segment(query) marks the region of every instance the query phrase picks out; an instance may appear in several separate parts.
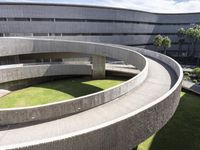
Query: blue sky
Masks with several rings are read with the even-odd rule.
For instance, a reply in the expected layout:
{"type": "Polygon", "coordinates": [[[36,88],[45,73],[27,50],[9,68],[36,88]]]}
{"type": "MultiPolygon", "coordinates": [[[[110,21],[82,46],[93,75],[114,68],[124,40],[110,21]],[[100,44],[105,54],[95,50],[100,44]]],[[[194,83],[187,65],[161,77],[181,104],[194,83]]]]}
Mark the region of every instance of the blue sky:
{"type": "Polygon", "coordinates": [[[37,2],[56,3],[75,4],[95,5],[98,6],[106,6],[117,7],[133,9],[147,11],[152,12],[171,13],[175,13],[194,12],[200,12],[200,0],[0,0],[0,2],[37,2]]]}

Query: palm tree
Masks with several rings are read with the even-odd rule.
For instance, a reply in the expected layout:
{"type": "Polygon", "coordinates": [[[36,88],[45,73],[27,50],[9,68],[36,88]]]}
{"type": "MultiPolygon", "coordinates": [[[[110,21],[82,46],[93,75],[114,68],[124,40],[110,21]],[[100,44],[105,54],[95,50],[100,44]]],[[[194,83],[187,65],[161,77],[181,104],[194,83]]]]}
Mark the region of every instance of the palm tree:
{"type": "Polygon", "coordinates": [[[182,54],[182,45],[185,41],[185,38],[186,32],[184,28],[181,28],[178,30],[178,34],[177,35],[179,39],[178,41],[179,45],[178,57],[180,57],[180,54],[182,54]]]}
{"type": "Polygon", "coordinates": [[[189,56],[194,56],[194,55],[196,51],[196,45],[198,40],[200,40],[200,26],[199,25],[195,25],[195,26],[188,29],[187,28],[186,34],[188,38],[189,39],[191,44],[193,48],[192,51],[189,56]]]}
{"type": "Polygon", "coordinates": [[[160,35],[156,35],[154,38],[153,43],[155,47],[156,45],[156,49],[157,49],[162,46],[163,37],[160,35]]]}
{"type": "Polygon", "coordinates": [[[164,53],[166,56],[166,49],[170,47],[171,47],[171,39],[167,36],[165,36],[162,41],[162,45],[164,49],[164,53]]]}
{"type": "Polygon", "coordinates": [[[189,55],[190,45],[194,46],[193,45],[193,37],[194,29],[192,28],[188,28],[186,31],[186,35],[188,39],[190,44],[188,46],[187,56],[191,56],[189,55]]]}
{"type": "Polygon", "coordinates": [[[200,39],[200,26],[198,25],[196,25],[192,28],[194,28],[194,33],[193,37],[194,41],[194,46],[192,56],[194,56],[196,52],[196,45],[197,43],[200,39]]]}

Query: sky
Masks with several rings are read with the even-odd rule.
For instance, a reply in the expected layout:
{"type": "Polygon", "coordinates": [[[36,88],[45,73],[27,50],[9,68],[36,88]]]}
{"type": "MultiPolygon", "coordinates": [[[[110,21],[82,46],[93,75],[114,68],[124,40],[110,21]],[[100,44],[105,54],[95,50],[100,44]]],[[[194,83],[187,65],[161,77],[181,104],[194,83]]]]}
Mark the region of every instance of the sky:
{"type": "Polygon", "coordinates": [[[200,0],[0,0],[0,2],[36,2],[55,3],[75,4],[93,5],[98,6],[106,6],[115,7],[126,8],[130,9],[141,10],[150,12],[167,13],[181,13],[196,12],[200,12],[200,0]]]}

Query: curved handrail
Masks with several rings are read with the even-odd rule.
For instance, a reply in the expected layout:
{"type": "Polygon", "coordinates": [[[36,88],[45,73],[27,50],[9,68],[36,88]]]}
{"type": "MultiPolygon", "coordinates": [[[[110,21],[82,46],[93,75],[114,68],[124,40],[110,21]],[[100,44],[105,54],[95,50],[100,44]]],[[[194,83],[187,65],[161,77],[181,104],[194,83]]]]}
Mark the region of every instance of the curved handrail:
{"type": "Polygon", "coordinates": [[[131,79],[119,85],[109,89],[77,98],[67,101],[62,101],[44,105],[38,106],[20,108],[0,109],[0,125],[4,125],[22,123],[36,121],[43,121],[51,119],[55,119],[59,117],[66,116],[86,110],[103,104],[113,100],[127,93],[143,83],[147,76],[148,72],[148,63],[145,57],[137,52],[132,51],[128,48],[121,48],[117,46],[113,46],[104,44],[100,44],[88,42],[79,42],[60,40],[41,39],[39,40],[28,38],[2,38],[0,40],[11,43],[8,45],[5,44],[4,48],[7,47],[8,51],[13,52],[18,49],[22,50],[21,54],[27,54],[32,51],[39,53],[43,53],[47,51],[51,52],[50,50],[58,52],[56,46],[59,50],[59,52],[80,52],[88,54],[98,55],[117,58],[117,59],[121,59],[135,66],[142,71],[137,75],[131,79]],[[16,44],[16,47],[13,47],[13,44],[16,44]],[[20,43],[23,43],[20,47],[20,43]],[[77,44],[81,44],[78,47],[77,44]],[[29,48],[32,48],[31,51],[29,48]]]}
{"type": "MultiPolygon", "coordinates": [[[[149,130],[143,134],[138,134],[136,139],[133,140],[131,136],[130,138],[132,142],[130,146],[133,147],[145,139],[149,136],[157,131],[166,124],[166,123],[173,114],[178,104],[180,96],[179,96],[181,88],[182,78],[183,80],[183,74],[181,66],[175,61],[172,59],[164,55],[160,54],[154,55],[150,55],[151,51],[147,52],[146,51],[145,49],[137,49],[136,47],[136,50],[149,56],[155,58],[159,55],[161,61],[165,63],[168,63],[171,67],[176,73],[178,77],[177,81],[175,83],[169,91],[154,101],[132,112],[113,120],[98,125],[84,130],[74,132],[70,134],[63,135],[42,140],[24,143],[22,144],[14,145],[6,147],[6,148],[10,148],[21,147],[21,148],[30,147],[34,148],[38,146],[42,147],[46,145],[47,144],[51,145],[56,143],[57,141],[59,144],[63,144],[67,141],[65,140],[71,141],[75,141],[82,138],[94,136],[98,139],[102,135],[107,134],[105,133],[109,131],[109,129],[118,129],[119,132],[121,128],[126,129],[128,124],[133,121],[136,122],[142,117],[149,117],[154,114],[156,119],[158,116],[158,119],[152,120],[154,127],[150,128],[148,120],[143,118],[144,121],[142,122],[149,130]],[[166,106],[172,107],[170,109],[166,108],[166,106]]],[[[139,127],[141,126],[129,126],[129,131],[133,129],[132,128],[139,133],[140,131],[144,129],[139,127]]],[[[110,132],[109,134],[114,134],[114,132],[110,132]]]]}

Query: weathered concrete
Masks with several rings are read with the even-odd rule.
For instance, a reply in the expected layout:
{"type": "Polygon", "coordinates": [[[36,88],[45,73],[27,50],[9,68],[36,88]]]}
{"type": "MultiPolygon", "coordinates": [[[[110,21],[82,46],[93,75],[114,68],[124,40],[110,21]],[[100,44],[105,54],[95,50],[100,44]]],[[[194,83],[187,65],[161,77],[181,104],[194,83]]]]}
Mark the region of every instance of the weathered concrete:
{"type": "Polygon", "coordinates": [[[62,150],[71,148],[77,150],[119,150],[130,149],[161,128],[173,114],[178,104],[180,88],[176,89],[180,83],[176,82],[172,82],[176,77],[176,76],[171,68],[164,64],[148,58],[149,64],[149,73],[146,82],[138,88],[130,93],[130,94],[119,99],[81,113],[55,121],[32,126],[18,128],[18,129],[7,130],[0,132],[3,138],[0,142],[2,145],[2,149],[6,148],[15,149],[16,147],[20,147],[20,149],[58,149],[62,150]],[[19,135],[21,139],[14,138],[19,135]],[[48,132],[50,128],[52,132],[48,132]],[[13,145],[9,145],[11,141],[13,145]]]}
{"type": "MultiPolygon", "coordinates": [[[[178,53],[177,52],[179,44],[178,43],[177,30],[181,27],[188,28],[191,24],[200,23],[200,13],[178,14],[166,14],[152,13],[134,10],[130,10],[117,8],[111,8],[88,6],[56,4],[47,4],[41,3],[37,4],[23,3],[0,3],[0,18],[3,18],[0,22],[0,32],[1,36],[50,36],[50,38],[64,38],[67,40],[76,40],[107,43],[140,46],[150,49],[155,50],[153,43],[153,39],[156,34],[168,35],[173,41],[172,46],[169,51],[170,54],[178,53]]],[[[188,44],[183,44],[183,50],[187,51],[188,44]]],[[[198,44],[196,55],[200,53],[198,44]]]]}
{"type": "Polygon", "coordinates": [[[6,65],[0,66],[0,83],[4,83],[14,81],[32,78],[45,77],[51,76],[66,75],[92,75],[91,65],[84,65],[78,64],[80,65],[72,64],[67,64],[61,63],[59,64],[32,64],[26,65],[20,64],[10,65],[6,65]]]}
{"type": "Polygon", "coordinates": [[[141,72],[133,78],[122,84],[107,90],[78,98],[73,101],[50,104],[41,106],[15,109],[0,109],[0,121],[1,125],[5,125],[33,121],[43,121],[47,119],[54,119],[57,117],[64,117],[59,119],[38,124],[31,124],[23,126],[18,125],[13,128],[10,125],[5,128],[0,128],[0,149],[18,149],[45,150],[54,149],[63,150],[67,149],[82,150],[117,150],[132,149],[142,141],[157,131],[164,126],[174,113],[179,103],[183,74],[182,69],[179,64],[172,59],[164,55],[143,49],[123,46],[82,42],[55,40],[45,39],[47,40],[18,38],[2,38],[0,42],[3,46],[0,49],[0,57],[13,55],[49,53],[55,52],[60,53],[67,52],[80,53],[80,52],[91,55],[95,55],[103,57],[110,57],[115,59],[122,60],[126,63],[136,66],[141,72]],[[1,51],[6,48],[8,51],[1,51]],[[140,54],[146,55],[146,58],[140,54]],[[67,117],[63,116],[71,115],[67,117]]]}
{"type": "MultiPolygon", "coordinates": [[[[142,84],[146,78],[148,73],[148,63],[145,57],[136,52],[132,51],[128,48],[120,48],[117,46],[93,43],[89,43],[69,41],[53,40],[48,39],[46,40],[42,39],[36,40],[38,39],[12,38],[1,38],[0,43],[4,46],[0,48],[0,56],[10,55],[14,54],[33,54],[57,52],[57,53],[62,52],[60,53],[66,52],[81,53],[104,57],[109,57],[117,59],[121,59],[128,63],[130,63],[142,71],[137,75],[128,81],[118,86],[96,93],[74,99],[70,101],[63,101],[55,103],[32,107],[19,108],[7,109],[0,109],[0,125],[6,125],[22,123],[37,121],[45,121],[51,119],[55,119],[59,117],[71,115],[103,104],[116,99],[132,90],[142,84]],[[3,49],[7,49],[7,52],[2,51],[3,49]]],[[[2,66],[5,70],[5,74],[2,70],[2,75],[6,74],[5,80],[3,76],[2,77],[2,82],[38,77],[43,76],[46,69],[50,70],[53,65],[47,66],[42,66],[47,68],[43,70],[40,65],[30,66],[22,66],[20,73],[24,72],[21,76],[17,76],[11,73],[13,70],[9,71],[10,68],[7,66],[2,66]],[[41,73],[31,72],[33,67],[37,70],[39,69],[41,73]]],[[[63,69],[59,70],[59,67],[54,67],[54,69],[47,74],[47,76],[56,75],[65,75],[70,73],[83,75],[85,70],[88,74],[88,71],[83,69],[79,71],[80,65],[75,67],[68,67],[64,68],[69,72],[62,72],[63,69]]],[[[13,65],[10,65],[12,69],[13,65]]]]}
{"type": "Polygon", "coordinates": [[[105,72],[106,74],[105,69],[106,58],[101,56],[92,56],[92,63],[93,67],[92,71],[93,69],[92,75],[94,79],[101,79],[105,78],[105,72]]]}
{"type": "Polygon", "coordinates": [[[200,95],[200,85],[198,84],[192,83],[194,82],[187,81],[183,81],[183,88],[187,90],[195,93],[199,95],[200,95]]]}

